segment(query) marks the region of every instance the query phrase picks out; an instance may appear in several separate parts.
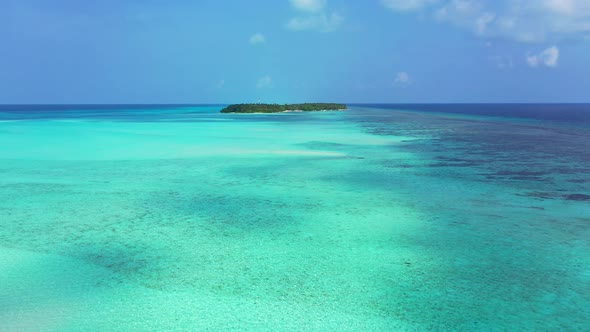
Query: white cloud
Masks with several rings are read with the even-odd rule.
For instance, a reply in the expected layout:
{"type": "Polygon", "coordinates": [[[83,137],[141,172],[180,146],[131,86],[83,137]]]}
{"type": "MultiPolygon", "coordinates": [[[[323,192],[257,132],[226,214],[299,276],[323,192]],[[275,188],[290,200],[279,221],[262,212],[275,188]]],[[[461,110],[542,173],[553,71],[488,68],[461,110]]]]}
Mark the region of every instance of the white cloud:
{"type": "Polygon", "coordinates": [[[315,30],[323,32],[331,32],[337,29],[345,19],[343,17],[335,13],[328,16],[324,14],[316,15],[305,17],[296,17],[291,19],[287,24],[287,28],[293,31],[315,30]]]}
{"type": "Polygon", "coordinates": [[[590,0],[497,0],[493,1],[475,0],[381,0],[382,4],[387,8],[397,12],[419,11],[430,14],[438,21],[471,30],[474,34],[483,37],[497,37],[530,43],[537,43],[549,41],[557,41],[565,39],[587,39],[590,35],[590,0]]]}
{"type": "Polygon", "coordinates": [[[257,34],[252,35],[249,40],[250,44],[254,44],[252,45],[264,43],[266,42],[266,38],[263,34],[259,33],[255,33],[257,34]]]}
{"type": "Polygon", "coordinates": [[[344,21],[344,17],[336,12],[331,12],[326,9],[327,0],[289,0],[294,8],[300,11],[307,12],[307,14],[303,14],[292,18],[286,23],[286,28],[293,31],[298,31],[313,30],[323,32],[331,32],[337,30],[344,21]]]}
{"type": "Polygon", "coordinates": [[[293,7],[299,10],[311,12],[319,12],[323,10],[326,4],[326,0],[290,0],[291,3],[293,7]]]}
{"type": "Polygon", "coordinates": [[[395,11],[403,11],[401,12],[410,11],[414,11],[423,9],[428,6],[439,1],[437,0],[381,0],[382,4],[386,7],[391,9],[395,11]]]}
{"type": "Polygon", "coordinates": [[[577,5],[576,1],[572,0],[545,0],[544,3],[545,7],[550,10],[560,13],[568,14],[569,15],[574,14],[576,9],[577,5]]]}
{"type": "Polygon", "coordinates": [[[537,54],[531,55],[527,55],[526,60],[527,64],[531,67],[545,66],[550,67],[556,67],[558,63],[560,52],[556,46],[552,46],[537,54]]]}
{"type": "Polygon", "coordinates": [[[488,25],[492,23],[495,19],[495,15],[490,13],[486,13],[476,19],[476,25],[475,30],[478,35],[482,35],[485,34],[488,28],[488,25]]]}
{"type": "Polygon", "coordinates": [[[264,88],[271,87],[273,82],[271,77],[267,75],[259,79],[256,86],[258,87],[256,88],[264,88]]]}
{"type": "Polygon", "coordinates": [[[410,81],[410,77],[408,73],[406,72],[398,72],[394,82],[396,84],[404,85],[409,83],[410,81]]]}

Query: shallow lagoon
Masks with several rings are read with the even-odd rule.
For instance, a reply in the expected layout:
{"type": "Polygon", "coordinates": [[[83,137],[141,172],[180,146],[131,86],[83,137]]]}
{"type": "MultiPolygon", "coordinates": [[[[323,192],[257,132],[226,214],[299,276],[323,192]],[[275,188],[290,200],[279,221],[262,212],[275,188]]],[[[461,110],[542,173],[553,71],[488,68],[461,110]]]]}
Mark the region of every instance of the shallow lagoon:
{"type": "Polygon", "coordinates": [[[345,112],[234,115],[218,114],[220,107],[30,111],[0,113],[0,330],[32,331],[159,330],[348,330],[352,331],[477,330],[585,330],[590,315],[590,202],[584,199],[590,192],[590,130],[587,126],[532,120],[411,112],[356,106],[345,112]]]}

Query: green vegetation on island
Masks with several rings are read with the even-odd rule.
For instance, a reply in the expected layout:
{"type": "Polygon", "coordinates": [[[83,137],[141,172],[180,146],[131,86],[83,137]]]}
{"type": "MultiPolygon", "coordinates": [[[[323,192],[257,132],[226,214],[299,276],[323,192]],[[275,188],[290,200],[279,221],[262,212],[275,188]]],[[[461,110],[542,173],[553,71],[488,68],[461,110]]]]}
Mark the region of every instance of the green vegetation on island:
{"type": "Polygon", "coordinates": [[[278,104],[238,104],[230,105],[220,111],[223,113],[274,113],[285,112],[308,111],[319,111],[342,110],[348,109],[345,104],[327,103],[305,103],[301,104],[286,104],[282,105],[278,104]]]}

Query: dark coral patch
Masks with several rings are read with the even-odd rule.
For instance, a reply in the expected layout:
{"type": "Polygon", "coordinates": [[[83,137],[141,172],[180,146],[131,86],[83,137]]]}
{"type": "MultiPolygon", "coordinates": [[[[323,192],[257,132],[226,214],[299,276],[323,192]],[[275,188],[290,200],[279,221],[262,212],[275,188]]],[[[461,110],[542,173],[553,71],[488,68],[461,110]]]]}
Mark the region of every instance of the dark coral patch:
{"type": "Polygon", "coordinates": [[[568,194],[570,195],[566,195],[563,197],[567,200],[578,201],[590,201],[590,195],[582,194],[568,194]]]}

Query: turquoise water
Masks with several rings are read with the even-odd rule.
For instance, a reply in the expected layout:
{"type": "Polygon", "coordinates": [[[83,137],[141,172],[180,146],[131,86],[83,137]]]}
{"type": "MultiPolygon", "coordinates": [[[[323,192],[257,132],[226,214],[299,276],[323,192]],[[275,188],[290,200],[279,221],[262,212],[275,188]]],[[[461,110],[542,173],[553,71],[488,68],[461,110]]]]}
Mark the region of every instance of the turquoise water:
{"type": "Polygon", "coordinates": [[[590,320],[590,181],[590,127],[546,121],[411,112],[356,106],[345,112],[251,115],[219,115],[220,106],[174,108],[69,110],[0,112],[0,331],[191,331],[195,330],[342,331],[555,330],[586,331],[590,320]]]}

